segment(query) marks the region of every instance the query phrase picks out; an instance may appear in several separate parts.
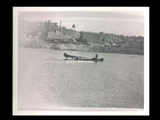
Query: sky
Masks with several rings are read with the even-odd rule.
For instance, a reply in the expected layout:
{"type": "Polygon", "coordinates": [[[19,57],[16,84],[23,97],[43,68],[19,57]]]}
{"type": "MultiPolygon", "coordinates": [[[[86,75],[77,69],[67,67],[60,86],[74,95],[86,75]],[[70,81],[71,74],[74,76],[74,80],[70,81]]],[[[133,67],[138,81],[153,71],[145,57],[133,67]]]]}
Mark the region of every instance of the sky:
{"type": "Polygon", "coordinates": [[[27,20],[32,21],[41,21],[50,20],[53,22],[57,22],[59,26],[60,21],[61,19],[61,26],[65,26],[67,29],[71,29],[73,24],[75,24],[75,30],[78,31],[83,31],[98,32],[111,33],[121,35],[134,36],[144,36],[144,15],[143,11],[24,11],[18,13],[18,18],[27,20]]]}

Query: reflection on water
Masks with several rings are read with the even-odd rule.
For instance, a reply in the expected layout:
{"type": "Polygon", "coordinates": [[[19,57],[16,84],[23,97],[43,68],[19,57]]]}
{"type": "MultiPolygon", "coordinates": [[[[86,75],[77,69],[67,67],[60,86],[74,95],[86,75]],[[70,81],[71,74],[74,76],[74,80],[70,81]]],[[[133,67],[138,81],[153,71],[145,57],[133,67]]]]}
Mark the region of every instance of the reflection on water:
{"type": "Polygon", "coordinates": [[[144,100],[144,68],[143,64],[144,60],[143,56],[135,55],[114,54],[102,53],[98,53],[99,57],[103,57],[105,61],[101,62],[89,62],[91,63],[83,62],[76,62],[70,63],[64,60],[63,52],[65,52],[69,54],[91,58],[96,54],[89,52],[67,51],[63,51],[43,49],[39,49],[19,48],[18,74],[18,102],[19,108],[29,107],[29,106],[42,108],[45,107],[55,107],[59,106],[72,107],[105,107],[128,108],[143,108],[144,100]]]}

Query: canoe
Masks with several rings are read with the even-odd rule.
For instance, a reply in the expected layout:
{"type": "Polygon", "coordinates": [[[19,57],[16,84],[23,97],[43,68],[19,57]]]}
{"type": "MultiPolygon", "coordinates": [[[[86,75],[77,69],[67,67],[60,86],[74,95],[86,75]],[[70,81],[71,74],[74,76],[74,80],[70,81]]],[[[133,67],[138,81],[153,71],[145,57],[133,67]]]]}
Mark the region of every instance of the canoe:
{"type": "Polygon", "coordinates": [[[64,52],[64,57],[70,58],[68,59],[64,59],[67,60],[77,60],[90,61],[104,61],[104,59],[102,58],[98,59],[94,58],[89,59],[91,58],[89,58],[78,56],[69,55],[65,53],[64,52]]]}

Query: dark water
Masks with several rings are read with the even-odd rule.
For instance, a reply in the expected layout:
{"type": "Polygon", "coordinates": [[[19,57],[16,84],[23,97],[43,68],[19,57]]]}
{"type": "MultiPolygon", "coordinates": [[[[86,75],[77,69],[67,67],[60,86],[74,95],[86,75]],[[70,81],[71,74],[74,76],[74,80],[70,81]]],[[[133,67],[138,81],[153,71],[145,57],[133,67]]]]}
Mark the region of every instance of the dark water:
{"type": "Polygon", "coordinates": [[[136,55],[115,54],[103,53],[98,53],[99,58],[103,57],[105,61],[96,63],[94,62],[86,62],[82,63],[72,62],[65,62],[63,54],[65,52],[69,54],[91,58],[96,54],[89,52],[67,51],[63,51],[43,49],[39,49],[19,48],[18,74],[18,107],[22,109],[25,108],[30,107],[34,108],[38,107],[40,109],[45,107],[50,108],[59,107],[57,106],[66,107],[99,107],[106,108],[104,107],[119,108],[144,108],[144,56],[136,55]]]}

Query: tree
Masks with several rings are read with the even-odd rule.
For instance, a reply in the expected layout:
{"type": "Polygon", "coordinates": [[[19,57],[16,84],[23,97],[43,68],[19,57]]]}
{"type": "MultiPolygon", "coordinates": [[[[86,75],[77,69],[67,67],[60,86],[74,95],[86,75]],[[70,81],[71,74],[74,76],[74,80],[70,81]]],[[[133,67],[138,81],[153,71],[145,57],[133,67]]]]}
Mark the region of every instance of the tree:
{"type": "Polygon", "coordinates": [[[104,38],[102,38],[102,42],[104,43],[104,38]]]}
{"type": "Polygon", "coordinates": [[[101,35],[103,35],[103,32],[98,33],[101,35]]]}
{"type": "Polygon", "coordinates": [[[72,25],[73,31],[75,27],[75,24],[72,25]]]}

